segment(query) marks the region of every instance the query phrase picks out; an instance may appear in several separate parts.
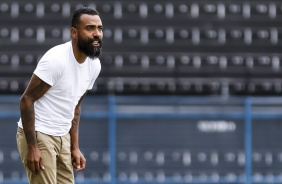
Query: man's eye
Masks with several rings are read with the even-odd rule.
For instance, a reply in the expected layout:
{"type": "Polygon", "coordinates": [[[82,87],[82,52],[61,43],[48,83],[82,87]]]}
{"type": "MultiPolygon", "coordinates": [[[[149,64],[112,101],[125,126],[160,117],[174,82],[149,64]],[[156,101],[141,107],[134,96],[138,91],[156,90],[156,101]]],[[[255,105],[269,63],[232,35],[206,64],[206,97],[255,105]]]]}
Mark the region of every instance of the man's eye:
{"type": "Polygon", "coordinates": [[[92,30],[92,27],[88,27],[85,29],[89,30],[92,30]]]}

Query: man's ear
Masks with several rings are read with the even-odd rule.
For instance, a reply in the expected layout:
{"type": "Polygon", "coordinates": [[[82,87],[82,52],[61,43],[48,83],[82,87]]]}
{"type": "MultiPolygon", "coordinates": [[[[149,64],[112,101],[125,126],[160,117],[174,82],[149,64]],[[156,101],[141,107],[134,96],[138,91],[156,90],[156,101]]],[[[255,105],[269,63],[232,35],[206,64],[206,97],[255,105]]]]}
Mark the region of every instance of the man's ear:
{"type": "Polygon", "coordinates": [[[72,27],[70,31],[71,31],[71,38],[73,38],[77,39],[77,34],[78,36],[77,29],[73,27],[72,27]]]}

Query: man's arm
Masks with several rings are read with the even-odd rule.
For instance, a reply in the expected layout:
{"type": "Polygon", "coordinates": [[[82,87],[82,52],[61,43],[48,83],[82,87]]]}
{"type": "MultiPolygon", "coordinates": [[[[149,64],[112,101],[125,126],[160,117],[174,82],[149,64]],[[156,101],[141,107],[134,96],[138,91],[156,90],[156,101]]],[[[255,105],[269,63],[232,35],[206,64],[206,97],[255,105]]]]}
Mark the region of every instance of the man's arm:
{"type": "Polygon", "coordinates": [[[79,146],[79,126],[81,107],[81,103],[87,92],[85,92],[83,96],[80,99],[75,109],[74,113],[74,117],[72,121],[72,126],[70,130],[71,142],[72,163],[74,167],[75,167],[77,171],[83,170],[85,168],[86,160],[83,155],[80,151],[79,146]]]}
{"type": "Polygon", "coordinates": [[[34,106],[34,102],[41,98],[50,88],[51,86],[43,81],[35,75],[33,74],[31,78],[30,82],[20,100],[20,107],[21,117],[23,128],[25,135],[28,147],[27,164],[28,168],[30,169],[32,173],[37,174],[41,170],[39,169],[44,169],[42,157],[37,145],[37,143],[35,131],[35,119],[34,106]]]}

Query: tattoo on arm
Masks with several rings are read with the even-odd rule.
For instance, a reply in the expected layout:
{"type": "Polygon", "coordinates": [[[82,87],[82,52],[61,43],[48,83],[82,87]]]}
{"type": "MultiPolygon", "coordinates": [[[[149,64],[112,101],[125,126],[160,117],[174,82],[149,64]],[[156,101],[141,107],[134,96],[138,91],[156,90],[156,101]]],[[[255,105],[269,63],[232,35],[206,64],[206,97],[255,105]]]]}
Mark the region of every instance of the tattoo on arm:
{"type": "Polygon", "coordinates": [[[72,126],[70,130],[71,140],[71,148],[74,149],[78,148],[78,139],[79,129],[79,125],[81,109],[81,103],[83,99],[86,94],[86,92],[81,98],[78,103],[75,109],[73,121],[72,119],[72,126]]]}

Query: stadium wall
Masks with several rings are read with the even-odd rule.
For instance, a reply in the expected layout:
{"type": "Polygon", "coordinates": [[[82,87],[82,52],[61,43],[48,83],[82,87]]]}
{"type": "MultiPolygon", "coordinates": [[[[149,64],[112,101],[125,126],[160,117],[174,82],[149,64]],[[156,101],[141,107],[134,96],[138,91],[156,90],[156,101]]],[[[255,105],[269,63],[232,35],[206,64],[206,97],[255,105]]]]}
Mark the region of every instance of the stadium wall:
{"type": "MultiPolygon", "coordinates": [[[[281,132],[280,134],[282,98],[273,97],[245,97],[235,98],[213,97],[149,96],[92,96],[86,98],[83,103],[80,127],[80,146],[87,160],[87,166],[85,171],[74,174],[78,183],[196,183],[281,183],[282,153],[280,146],[281,132]]],[[[26,183],[26,176],[17,151],[15,138],[17,123],[19,116],[19,96],[0,96],[0,118],[1,122],[0,145],[0,183],[26,183]]]]}

